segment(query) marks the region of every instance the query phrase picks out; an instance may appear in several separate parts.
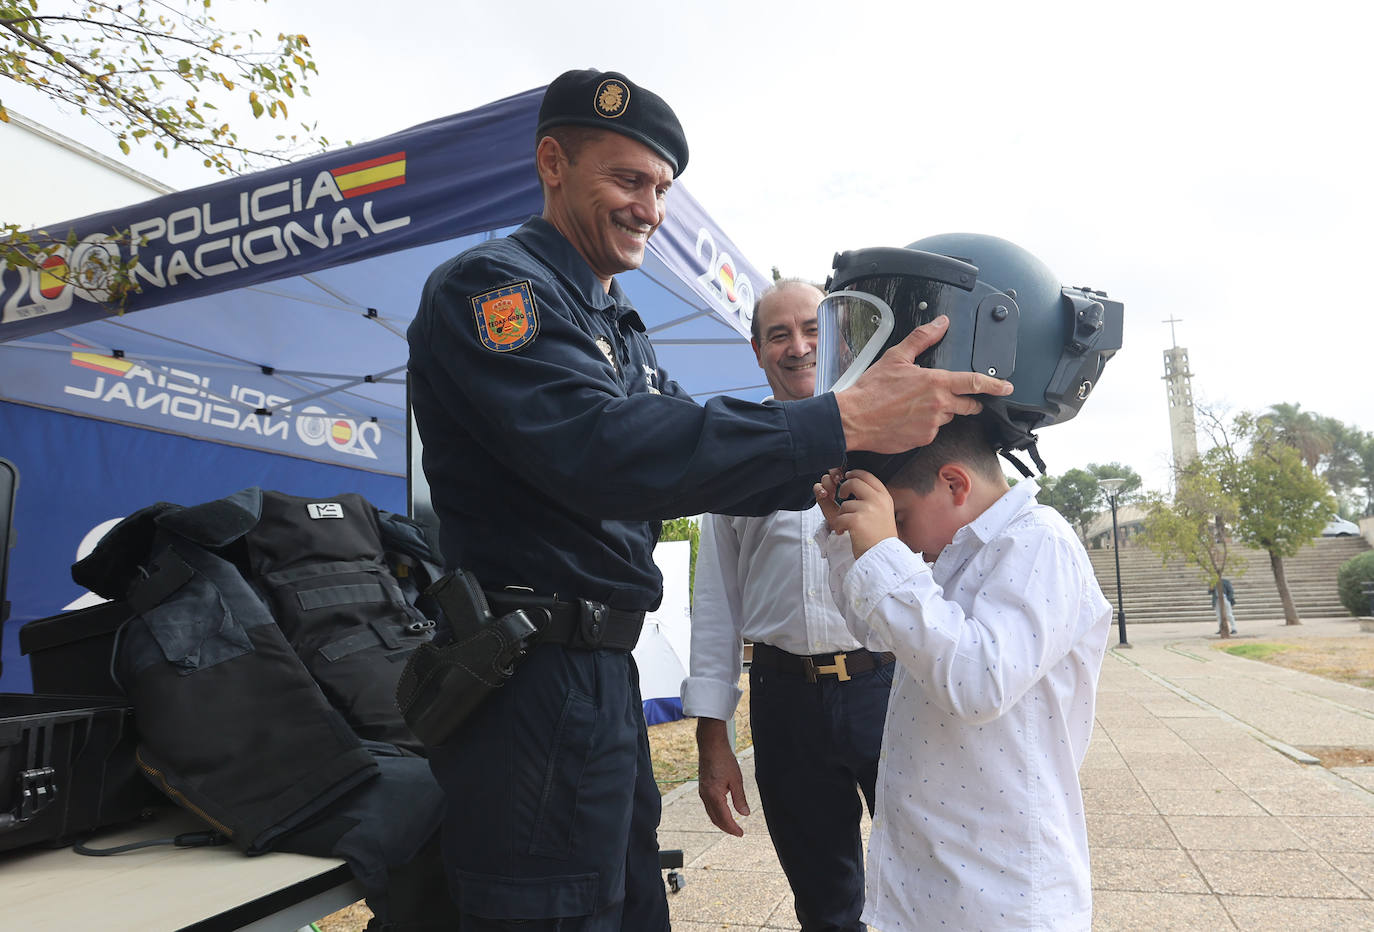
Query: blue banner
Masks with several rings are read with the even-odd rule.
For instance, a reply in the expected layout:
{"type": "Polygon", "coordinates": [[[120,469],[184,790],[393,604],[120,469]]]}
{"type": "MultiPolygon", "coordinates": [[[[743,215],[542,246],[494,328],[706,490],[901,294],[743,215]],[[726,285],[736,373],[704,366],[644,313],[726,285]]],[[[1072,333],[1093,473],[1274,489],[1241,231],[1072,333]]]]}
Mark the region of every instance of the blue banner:
{"type": "Polygon", "coordinates": [[[542,90],[537,89],[464,113],[423,124],[378,141],[312,157],[288,165],[31,232],[36,239],[65,243],[40,271],[0,267],[0,342],[108,316],[99,268],[103,256],[137,260],[131,275],[141,290],[130,298],[126,310],[131,312],[347,263],[368,257],[519,222],[540,209],[541,197],[533,169],[534,131],[542,90]]]}
{"type": "Polygon", "coordinates": [[[12,617],[4,624],[0,692],[29,692],[28,662],[18,653],[17,630],[24,622],[63,611],[86,594],[69,576],[84,542],[88,548],[116,521],[141,508],[162,501],[188,505],[209,501],[253,485],[297,495],[326,497],[343,492],[357,492],[383,510],[406,513],[405,479],[316,463],[12,404],[0,401],[0,455],[16,464],[19,474],[8,597],[12,603],[12,617]]]}

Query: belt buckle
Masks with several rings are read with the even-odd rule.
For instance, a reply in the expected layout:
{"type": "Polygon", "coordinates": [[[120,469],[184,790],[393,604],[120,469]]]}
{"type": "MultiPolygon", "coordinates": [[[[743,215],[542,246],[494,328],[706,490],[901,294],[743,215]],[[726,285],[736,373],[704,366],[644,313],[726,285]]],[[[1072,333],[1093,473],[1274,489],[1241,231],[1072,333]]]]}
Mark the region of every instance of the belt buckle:
{"type": "Polygon", "coordinates": [[[823,673],[828,674],[832,673],[836,675],[839,682],[849,681],[851,677],[847,671],[847,655],[843,653],[833,654],[833,663],[825,666],[817,666],[808,658],[810,666],[808,673],[810,682],[815,682],[815,675],[823,673]]]}
{"type": "Polygon", "coordinates": [[[579,621],[579,634],[582,640],[588,647],[595,648],[599,647],[606,632],[609,611],[604,604],[583,599],[578,599],[579,621]]]}

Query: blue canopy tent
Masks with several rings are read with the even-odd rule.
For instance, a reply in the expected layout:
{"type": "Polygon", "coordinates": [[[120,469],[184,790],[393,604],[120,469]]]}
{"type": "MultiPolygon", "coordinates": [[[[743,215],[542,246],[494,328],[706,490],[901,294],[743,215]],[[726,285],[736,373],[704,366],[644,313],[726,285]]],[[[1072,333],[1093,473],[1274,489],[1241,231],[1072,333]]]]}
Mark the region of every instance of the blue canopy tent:
{"type": "MultiPolygon", "coordinates": [[[[39,272],[0,265],[0,455],[16,463],[21,477],[10,579],[11,619],[5,624],[0,691],[27,691],[31,685],[16,643],[19,625],[78,604],[85,594],[68,575],[84,540],[133,510],[156,501],[199,503],[253,484],[305,496],[356,490],[384,509],[407,512],[406,330],[427,274],[442,261],[481,239],[503,234],[541,208],[532,160],[540,88],[359,146],[47,228],[66,243],[39,272]],[[83,276],[104,253],[138,259],[132,274],[142,289],[114,316],[99,285],[83,276]]],[[[669,217],[652,239],[643,268],[619,278],[639,309],[668,373],[699,399],[723,392],[764,394],[746,338],[755,295],[764,281],[679,183],[669,192],[669,217]]]]}

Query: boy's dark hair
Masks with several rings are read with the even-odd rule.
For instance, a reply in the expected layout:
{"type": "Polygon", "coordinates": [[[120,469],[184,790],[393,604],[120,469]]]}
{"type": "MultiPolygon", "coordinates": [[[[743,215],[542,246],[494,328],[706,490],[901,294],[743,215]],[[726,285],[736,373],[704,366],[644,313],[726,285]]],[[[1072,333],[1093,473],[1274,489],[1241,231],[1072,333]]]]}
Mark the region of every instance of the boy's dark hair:
{"type": "Polygon", "coordinates": [[[988,481],[1005,480],[994,442],[983,421],[977,417],[959,416],[940,428],[934,440],[929,444],[916,450],[888,481],[887,485],[909,489],[921,495],[928,494],[935,486],[939,470],[948,463],[958,462],[988,481]]]}

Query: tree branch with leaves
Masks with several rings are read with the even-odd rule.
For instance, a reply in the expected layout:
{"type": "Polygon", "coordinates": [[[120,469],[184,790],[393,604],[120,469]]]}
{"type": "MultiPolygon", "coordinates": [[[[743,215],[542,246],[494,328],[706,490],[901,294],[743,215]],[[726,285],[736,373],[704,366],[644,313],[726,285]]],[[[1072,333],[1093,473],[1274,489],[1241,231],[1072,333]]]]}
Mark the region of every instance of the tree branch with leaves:
{"type": "MultiPolygon", "coordinates": [[[[1153,492],[1144,502],[1146,513],[1141,538],[1147,546],[1159,553],[1164,563],[1177,558],[1197,568],[1210,586],[1217,587],[1222,577],[1227,576],[1231,553],[1227,529],[1239,512],[1238,503],[1225,487],[1213,466],[1197,461],[1178,473],[1176,493],[1172,502],[1153,492]]],[[[1229,637],[1229,628],[1222,620],[1218,602],[1218,620],[1222,638],[1229,637]]],[[[1240,570],[1232,570],[1229,574],[1233,579],[1244,572],[1243,565],[1240,570]]]]}
{"type": "MultiPolygon", "coordinates": [[[[307,79],[318,72],[305,35],[284,32],[267,41],[259,30],[235,32],[222,28],[211,14],[211,0],[125,2],[38,0],[0,0],[0,75],[77,112],[110,132],[125,155],[136,145],[149,143],[166,158],[175,148],[195,151],[205,166],[227,174],[287,161],[308,149],[323,149],[328,143],[311,124],[277,133],[273,142],[263,145],[246,143],[231,120],[220,115],[220,104],[239,100],[255,118],[289,121],[288,101],[309,93],[307,79]]],[[[66,243],[66,234],[26,234],[18,225],[0,220],[0,260],[13,267],[41,268],[66,243]]],[[[125,267],[97,269],[103,280],[100,290],[118,310],[132,288],[125,267]]],[[[64,265],[49,262],[46,274],[60,282],[64,265]]],[[[0,97],[0,123],[10,117],[0,97]]]]}

